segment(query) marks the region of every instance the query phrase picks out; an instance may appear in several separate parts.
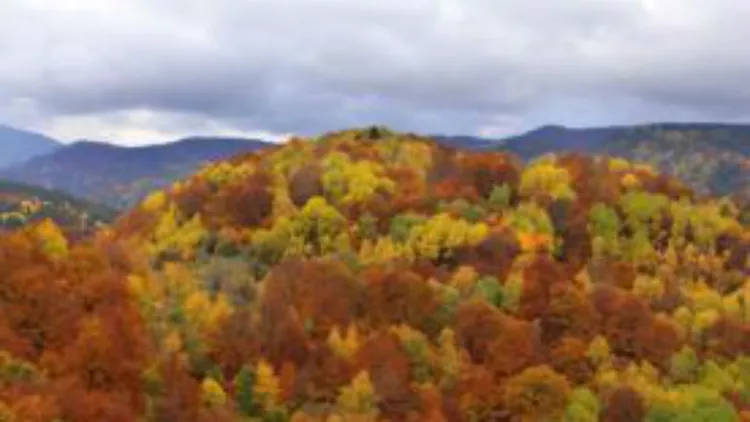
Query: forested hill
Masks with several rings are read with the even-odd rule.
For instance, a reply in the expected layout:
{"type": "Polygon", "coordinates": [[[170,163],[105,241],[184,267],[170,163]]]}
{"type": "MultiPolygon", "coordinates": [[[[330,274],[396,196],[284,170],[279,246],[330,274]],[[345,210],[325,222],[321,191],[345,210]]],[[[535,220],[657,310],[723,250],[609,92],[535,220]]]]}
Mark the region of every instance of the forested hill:
{"type": "Polygon", "coordinates": [[[93,232],[99,225],[111,222],[116,216],[116,211],[108,207],[91,203],[80,199],[74,198],[64,193],[4,180],[0,180],[0,230],[8,230],[18,228],[31,223],[50,218],[65,230],[73,234],[79,235],[93,232]]]}
{"type": "Polygon", "coordinates": [[[547,126],[516,137],[503,140],[501,148],[517,153],[528,159],[548,153],[557,153],[577,151],[592,154],[606,154],[623,157],[632,161],[649,163],[661,171],[677,176],[701,192],[719,195],[738,195],[750,200],[750,125],[710,124],[688,123],[662,123],[658,124],[614,127],[573,129],[560,126],[547,126]]]}
{"type": "MultiPolygon", "coordinates": [[[[468,136],[434,136],[435,140],[444,145],[478,151],[502,150],[515,153],[528,160],[550,153],[582,152],[587,154],[619,156],[635,162],[645,162],[655,167],[658,171],[676,176],[701,193],[721,196],[732,195],[739,201],[750,204],[750,125],[660,123],[656,124],[594,128],[569,128],[561,126],[547,126],[513,137],[497,140],[468,136]]],[[[12,148],[24,151],[24,160],[16,159],[13,166],[0,171],[1,177],[65,192],[120,209],[127,209],[151,192],[189,175],[207,162],[228,158],[233,155],[272,146],[263,142],[243,139],[199,137],[190,138],[165,145],[131,148],[86,141],[64,147],[39,135],[15,130],[24,135],[22,141],[11,141],[0,126],[0,151],[10,158],[12,148]]]]}
{"type": "Polygon", "coordinates": [[[153,190],[160,189],[183,177],[187,176],[208,162],[226,158],[245,152],[253,151],[268,145],[262,141],[236,138],[192,137],[167,144],[142,147],[124,147],[103,143],[84,141],[60,148],[49,154],[36,157],[22,164],[0,171],[0,176],[25,183],[65,192],[116,208],[126,208],[136,203],[153,190]]]}
{"type": "Polygon", "coordinates": [[[750,416],[750,232],[732,201],[698,198],[684,182],[625,160],[570,154],[552,155],[526,163],[510,153],[454,150],[425,137],[372,128],[332,133],[222,160],[152,195],[86,244],[70,244],[53,225],[31,226],[0,237],[0,416],[7,420],[126,421],[684,421],[742,421],[750,416]]]}

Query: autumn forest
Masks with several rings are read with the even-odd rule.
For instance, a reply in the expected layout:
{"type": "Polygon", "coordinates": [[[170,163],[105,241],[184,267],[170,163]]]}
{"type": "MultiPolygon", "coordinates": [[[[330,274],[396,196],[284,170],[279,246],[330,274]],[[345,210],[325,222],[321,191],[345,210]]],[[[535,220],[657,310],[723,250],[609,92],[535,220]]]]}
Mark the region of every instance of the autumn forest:
{"type": "Polygon", "coordinates": [[[455,150],[425,137],[374,127],[300,139],[214,163],[150,196],[115,221],[85,236],[73,235],[50,220],[36,220],[0,235],[0,422],[153,422],[263,421],[270,422],[482,421],[649,422],[750,421],[750,224],[738,202],[694,192],[688,185],[649,166],[615,157],[563,153],[547,155],[525,162],[511,153],[455,150]]]}

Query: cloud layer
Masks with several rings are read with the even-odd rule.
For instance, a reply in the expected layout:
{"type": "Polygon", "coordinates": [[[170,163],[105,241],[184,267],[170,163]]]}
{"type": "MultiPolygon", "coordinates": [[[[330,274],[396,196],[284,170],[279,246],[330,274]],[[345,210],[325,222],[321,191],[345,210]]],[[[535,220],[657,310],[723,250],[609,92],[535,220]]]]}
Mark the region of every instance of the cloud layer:
{"type": "Polygon", "coordinates": [[[46,131],[65,138],[98,137],[133,143],[158,140],[189,133],[313,133],[347,126],[382,123],[401,129],[428,132],[500,135],[545,123],[587,125],[664,120],[750,120],[750,50],[743,44],[750,36],[750,2],[729,0],[388,0],[7,0],[0,2],[0,122],[46,131]]]}

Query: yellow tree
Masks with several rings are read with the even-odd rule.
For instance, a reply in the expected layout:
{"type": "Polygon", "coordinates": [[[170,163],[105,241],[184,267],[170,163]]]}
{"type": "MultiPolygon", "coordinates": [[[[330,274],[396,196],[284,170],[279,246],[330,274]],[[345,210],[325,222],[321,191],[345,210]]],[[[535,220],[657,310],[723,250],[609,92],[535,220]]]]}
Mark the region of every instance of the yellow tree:
{"type": "Polygon", "coordinates": [[[68,241],[60,228],[50,219],[45,219],[31,229],[34,236],[41,245],[43,251],[52,259],[60,259],[65,257],[68,253],[68,241]]]}
{"type": "Polygon", "coordinates": [[[460,266],[453,275],[450,280],[450,285],[465,296],[472,292],[476,281],[479,276],[472,266],[460,266]]]}
{"type": "Polygon", "coordinates": [[[465,245],[476,245],[487,236],[489,229],[485,223],[477,223],[473,224],[461,219],[455,219],[444,212],[429,219],[423,224],[413,227],[409,233],[407,243],[413,251],[415,255],[431,259],[437,259],[447,254],[457,247],[465,245]]]}
{"type": "Polygon", "coordinates": [[[378,162],[362,160],[353,163],[346,154],[337,151],[331,153],[323,159],[323,170],[322,181],[325,192],[337,203],[348,204],[362,204],[367,202],[380,190],[391,192],[395,190],[395,183],[386,176],[383,167],[378,162]]]}
{"type": "Polygon", "coordinates": [[[272,411],[280,404],[279,402],[281,391],[279,378],[276,375],[272,366],[263,359],[257,363],[256,372],[255,384],[253,389],[254,395],[258,400],[264,410],[268,411],[272,411]]]}
{"type": "Polygon", "coordinates": [[[355,325],[349,324],[345,334],[342,335],[341,331],[338,326],[335,326],[330,333],[327,341],[332,350],[338,355],[346,359],[351,359],[353,355],[357,352],[361,342],[359,333],[355,325]]]}
{"type": "Polygon", "coordinates": [[[363,370],[355,376],[350,385],[342,387],[337,401],[339,411],[344,415],[355,414],[375,415],[377,412],[377,398],[374,386],[367,371],[363,370]]]}
{"type": "Polygon", "coordinates": [[[508,218],[510,227],[514,229],[521,245],[523,251],[532,251],[542,247],[550,250],[554,243],[554,237],[555,229],[551,219],[546,210],[538,205],[534,202],[524,202],[513,211],[508,218]]]}
{"type": "Polygon", "coordinates": [[[173,202],[160,216],[157,224],[153,231],[148,247],[149,251],[152,256],[157,256],[162,253],[169,252],[177,253],[183,259],[190,259],[195,252],[196,247],[205,237],[207,233],[198,214],[186,220],[181,214],[173,202]]]}
{"type": "Polygon", "coordinates": [[[587,352],[587,356],[595,366],[599,366],[608,365],[611,361],[611,350],[607,341],[604,337],[600,335],[594,338],[589,345],[587,352]]]}
{"type": "Polygon", "coordinates": [[[346,220],[343,216],[336,208],[332,206],[322,197],[313,197],[308,201],[294,221],[296,235],[308,240],[308,246],[312,248],[314,254],[318,254],[334,252],[337,250],[336,242],[339,236],[345,228],[346,224],[346,220]]]}
{"type": "Polygon", "coordinates": [[[548,196],[554,199],[565,199],[570,200],[575,198],[575,193],[571,186],[571,179],[570,175],[566,169],[557,165],[556,160],[552,157],[546,157],[538,160],[525,168],[521,176],[520,193],[526,197],[532,197],[540,195],[544,196],[548,196]]]}
{"type": "Polygon", "coordinates": [[[220,407],[225,405],[227,400],[227,396],[224,390],[218,382],[211,378],[205,378],[201,384],[202,397],[204,405],[211,408],[220,407]]]}
{"type": "Polygon", "coordinates": [[[456,337],[454,331],[450,328],[444,328],[439,335],[438,342],[439,347],[438,351],[439,369],[442,375],[440,381],[441,386],[449,388],[453,386],[459,377],[461,362],[461,356],[456,343],[456,337]]]}

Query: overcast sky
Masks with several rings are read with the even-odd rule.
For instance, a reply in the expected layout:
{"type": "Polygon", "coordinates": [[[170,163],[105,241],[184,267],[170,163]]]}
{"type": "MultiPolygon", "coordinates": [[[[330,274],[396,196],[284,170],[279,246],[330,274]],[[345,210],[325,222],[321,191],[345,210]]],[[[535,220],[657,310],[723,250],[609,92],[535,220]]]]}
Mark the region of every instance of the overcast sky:
{"type": "Polygon", "coordinates": [[[502,136],[547,123],[581,126],[653,121],[750,121],[750,1],[741,0],[0,0],[0,123],[41,131],[65,140],[87,138],[131,144],[164,141],[187,134],[264,135],[293,133],[310,134],[346,127],[377,123],[418,132],[502,136]]]}

